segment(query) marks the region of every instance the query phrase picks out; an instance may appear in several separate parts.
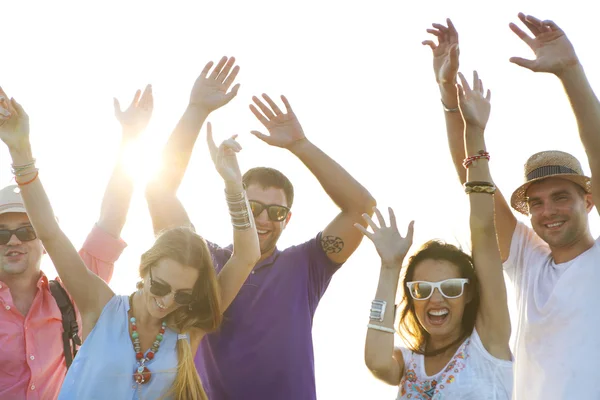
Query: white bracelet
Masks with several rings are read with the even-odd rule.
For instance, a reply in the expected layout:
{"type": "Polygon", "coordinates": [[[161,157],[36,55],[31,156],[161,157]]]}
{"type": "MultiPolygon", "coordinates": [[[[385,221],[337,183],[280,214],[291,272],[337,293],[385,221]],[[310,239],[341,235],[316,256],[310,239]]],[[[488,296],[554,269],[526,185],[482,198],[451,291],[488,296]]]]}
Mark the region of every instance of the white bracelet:
{"type": "Polygon", "coordinates": [[[370,329],[380,330],[379,331],[395,334],[395,330],[394,329],[378,325],[373,324],[369,324],[366,326],[370,329]]]}

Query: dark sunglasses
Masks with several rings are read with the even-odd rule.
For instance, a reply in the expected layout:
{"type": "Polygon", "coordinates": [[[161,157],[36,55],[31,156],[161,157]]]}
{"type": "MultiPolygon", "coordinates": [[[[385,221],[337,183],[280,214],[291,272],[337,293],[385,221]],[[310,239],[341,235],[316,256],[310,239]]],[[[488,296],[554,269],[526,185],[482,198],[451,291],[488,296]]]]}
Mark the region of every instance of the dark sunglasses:
{"type": "Polygon", "coordinates": [[[289,208],[284,206],[278,205],[266,205],[258,201],[250,200],[249,203],[252,213],[255,218],[259,216],[265,208],[267,210],[267,214],[270,220],[276,222],[280,222],[284,220],[287,216],[290,210],[289,208]]]}
{"type": "Polygon", "coordinates": [[[453,278],[442,281],[436,282],[419,281],[407,282],[406,284],[413,299],[418,300],[426,300],[431,297],[436,287],[445,298],[457,298],[463,295],[464,289],[464,285],[470,281],[465,278],[453,278]]]}
{"type": "MultiPolygon", "coordinates": [[[[157,296],[162,297],[166,296],[172,292],[172,289],[170,285],[159,282],[153,280],[152,276],[152,272],[151,267],[149,271],[150,281],[150,291],[153,295],[157,296]]],[[[177,304],[182,305],[190,305],[193,301],[193,296],[191,293],[178,290],[174,292],[174,300],[177,304]]]]}
{"type": "Polygon", "coordinates": [[[0,245],[6,245],[10,240],[14,234],[20,241],[24,242],[33,240],[37,238],[36,232],[32,226],[24,226],[15,230],[11,230],[5,229],[0,230],[0,245]]]}

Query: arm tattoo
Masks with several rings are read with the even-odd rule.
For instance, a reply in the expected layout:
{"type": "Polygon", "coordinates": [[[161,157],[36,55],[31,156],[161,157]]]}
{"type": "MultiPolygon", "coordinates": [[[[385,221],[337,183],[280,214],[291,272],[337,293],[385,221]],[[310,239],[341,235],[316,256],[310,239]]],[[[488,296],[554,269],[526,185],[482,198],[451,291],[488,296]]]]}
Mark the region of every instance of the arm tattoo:
{"type": "Polygon", "coordinates": [[[325,236],[321,238],[321,245],[326,254],[336,253],[340,253],[344,246],[344,242],[340,237],[334,236],[325,236]]]}

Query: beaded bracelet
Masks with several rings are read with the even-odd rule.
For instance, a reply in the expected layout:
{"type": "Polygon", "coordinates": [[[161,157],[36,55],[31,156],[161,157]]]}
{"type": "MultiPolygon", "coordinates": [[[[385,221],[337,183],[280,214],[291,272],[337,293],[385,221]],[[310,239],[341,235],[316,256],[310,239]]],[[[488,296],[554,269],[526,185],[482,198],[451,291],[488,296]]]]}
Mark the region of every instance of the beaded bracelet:
{"type": "Polygon", "coordinates": [[[453,108],[451,108],[447,107],[443,100],[444,99],[440,99],[444,110],[446,112],[455,113],[459,111],[459,107],[453,108]]]}
{"type": "Polygon", "coordinates": [[[466,158],[463,162],[463,167],[467,168],[475,161],[484,158],[488,160],[489,162],[490,158],[490,154],[484,150],[480,150],[477,155],[471,156],[466,158]]]}
{"type": "Polygon", "coordinates": [[[25,182],[17,182],[17,185],[21,187],[27,185],[31,183],[37,179],[39,174],[39,171],[36,170],[35,174],[33,178],[25,182]]]}
{"type": "Polygon", "coordinates": [[[370,329],[372,329],[384,332],[391,333],[395,333],[395,331],[394,329],[378,325],[373,324],[369,324],[366,326],[370,329]]]}
{"type": "Polygon", "coordinates": [[[480,193],[493,194],[497,191],[495,186],[468,186],[466,187],[465,188],[465,193],[467,194],[476,193],[480,193]]]}

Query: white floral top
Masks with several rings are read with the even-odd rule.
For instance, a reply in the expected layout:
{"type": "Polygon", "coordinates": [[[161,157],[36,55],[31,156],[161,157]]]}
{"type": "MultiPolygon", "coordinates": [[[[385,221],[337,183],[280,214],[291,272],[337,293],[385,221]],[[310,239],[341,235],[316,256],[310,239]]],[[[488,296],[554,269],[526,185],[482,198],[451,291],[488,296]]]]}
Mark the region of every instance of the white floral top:
{"type": "Polygon", "coordinates": [[[428,376],[425,371],[423,355],[416,354],[409,350],[402,348],[405,367],[404,375],[401,380],[397,399],[428,400],[456,399],[465,400],[507,400],[511,398],[513,379],[512,362],[498,359],[489,354],[483,345],[475,329],[471,336],[463,342],[447,365],[439,372],[432,376],[428,376]]]}

